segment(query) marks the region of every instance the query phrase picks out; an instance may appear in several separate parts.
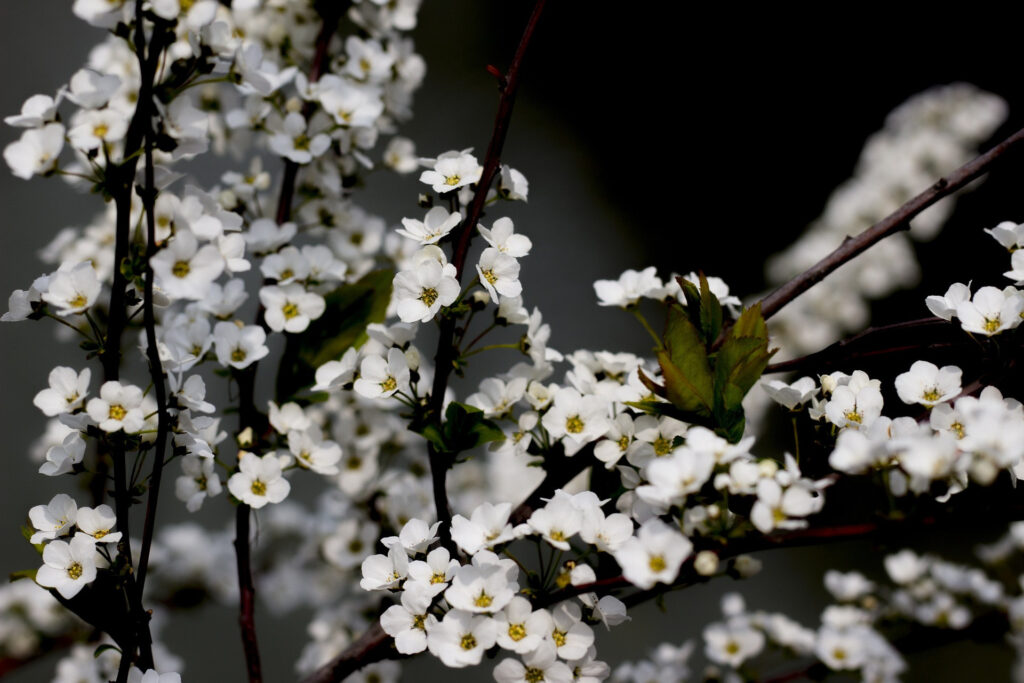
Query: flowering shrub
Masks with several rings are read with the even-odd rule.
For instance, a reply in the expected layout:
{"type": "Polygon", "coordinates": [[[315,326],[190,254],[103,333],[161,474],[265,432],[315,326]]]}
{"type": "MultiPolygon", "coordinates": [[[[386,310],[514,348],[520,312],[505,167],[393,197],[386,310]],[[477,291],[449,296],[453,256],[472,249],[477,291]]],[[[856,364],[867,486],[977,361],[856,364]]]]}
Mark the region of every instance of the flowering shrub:
{"type": "MultiPolygon", "coordinates": [[[[767,264],[777,288],[763,297],[739,297],[714,276],[633,270],[593,283],[596,304],[630,314],[653,345],[650,357],[604,350],[556,351],[552,329],[519,278],[537,238],[503,213],[529,197],[530,183],[505,144],[525,55],[546,3],[537,1],[506,71],[491,68],[501,96],[487,149],[422,150],[401,134],[426,69],[411,40],[419,2],[279,2],[192,0],[75,0],[74,15],[107,33],[58,93],[34,95],[6,123],[22,131],[2,155],[17,178],[58,177],[100,196],[105,206],[87,226],[63,230],[43,252],[50,271],[12,294],[3,322],[49,319],[83,351],[78,364],[53,366],[33,402],[50,421],[40,447],[39,473],[76,484],[29,510],[24,533],[40,560],[0,592],[0,656],[13,667],[47,646],[67,646],[55,680],[177,681],[187,662],[161,644],[166,611],[207,600],[237,604],[248,680],[263,680],[259,643],[274,629],[255,620],[256,590],[274,615],[299,607],[316,609],[297,669],[303,680],[396,680],[407,657],[433,657],[449,668],[486,667],[497,682],[679,680],[693,667],[694,643],[660,645],[647,659],[610,666],[596,647],[595,631],[623,624],[632,606],[697,583],[758,573],[757,550],[860,537],[883,538],[949,520],[1010,519],[1020,510],[1013,485],[1024,472],[1024,409],[1016,398],[1017,329],[1024,317],[1024,227],[1008,221],[987,230],[1008,253],[1000,286],[955,283],[921,303],[933,316],[868,330],[868,303],[912,282],[918,268],[910,240],[934,237],[960,191],[1024,139],[1022,131],[974,158],[1005,116],[1002,100],[963,84],[930,91],[902,105],[866,147],[855,178],[838,190],[806,235],[767,264]],[[377,170],[414,175],[420,182],[418,208],[394,227],[360,206],[360,194],[377,170]],[[181,508],[213,521],[234,507],[232,530],[160,520],[158,494],[169,487],[181,508]],[[230,169],[205,187],[192,174],[209,155],[226,156],[230,169]],[[792,426],[792,446],[777,450],[762,435],[782,415],[792,426]],[[477,382],[461,381],[485,351],[505,366],[477,382]]],[[[970,567],[892,544],[883,559],[886,581],[832,569],[823,579],[835,601],[811,627],[780,613],[754,612],[734,593],[722,600],[722,618],[702,630],[706,674],[731,680],[758,680],[781,653],[797,662],[782,678],[850,671],[868,680],[896,680],[917,633],[995,631],[1021,644],[1021,588],[1012,568],[1024,536],[1017,522],[970,567]]],[[[997,282],[998,269],[979,268],[978,277],[997,282]]]]}

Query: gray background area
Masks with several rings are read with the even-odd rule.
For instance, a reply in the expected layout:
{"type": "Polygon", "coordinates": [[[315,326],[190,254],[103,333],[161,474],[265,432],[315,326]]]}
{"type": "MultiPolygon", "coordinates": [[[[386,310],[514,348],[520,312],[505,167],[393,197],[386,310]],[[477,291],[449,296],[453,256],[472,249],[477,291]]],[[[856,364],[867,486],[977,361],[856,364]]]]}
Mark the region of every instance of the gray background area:
{"type": "MultiPolygon", "coordinates": [[[[880,127],[885,112],[923,87],[964,77],[1017,101],[1016,82],[1008,77],[999,54],[983,56],[959,41],[973,26],[893,27],[856,19],[840,36],[828,27],[809,35],[790,28],[793,16],[693,16],[647,4],[632,14],[620,4],[552,2],[527,65],[505,157],[531,180],[530,202],[515,212],[516,226],[534,240],[535,250],[522,266],[527,303],[539,305],[554,326],[552,345],[565,351],[580,347],[647,352],[644,333],[622,314],[595,306],[591,282],[654,263],[664,272],[700,268],[727,279],[739,295],[750,295],[761,287],[761,262],[818,213],[830,189],[849,176],[864,136],[880,127]],[[864,41],[896,49],[864,52],[864,41]]],[[[424,155],[471,146],[483,154],[497,101],[485,64],[506,65],[530,4],[432,0],[425,5],[415,40],[428,63],[428,78],[415,103],[416,118],[405,130],[424,155]]],[[[47,501],[64,483],[35,474],[26,452],[45,420],[30,404],[53,364],[80,364],[77,348],[56,343],[46,323],[23,323],[0,328],[0,433],[6,434],[0,508],[3,572],[34,565],[37,559],[16,528],[30,506],[47,501]]],[[[15,113],[29,94],[55,91],[81,63],[99,33],[71,16],[63,2],[0,2],[0,114],[15,113]]],[[[97,197],[77,194],[57,180],[22,182],[0,171],[0,296],[27,286],[44,268],[33,256],[62,226],[83,224],[100,208],[97,197]]],[[[822,567],[860,565],[877,572],[875,549],[863,543],[763,555],[767,571],[742,587],[754,608],[786,610],[811,624],[827,598],[820,580],[822,567]]],[[[722,582],[669,597],[664,614],[651,605],[636,611],[634,621],[598,641],[604,658],[615,664],[666,638],[677,642],[698,635],[702,624],[716,618],[719,594],[738,585],[722,582]]],[[[165,641],[188,660],[186,681],[242,681],[242,659],[233,610],[211,608],[174,619],[165,641]]],[[[259,623],[268,682],[292,680],[292,665],[304,640],[305,624],[300,616],[273,623],[262,610],[259,623]]],[[[926,658],[918,675],[954,681],[992,653],[969,648],[926,658]]],[[[398,183],[375,190],[368,203],[392,222],[413,211],[416,182],[398,183]]],[[[985,194],[973,200],[982,226],[1020,215],[1019,207],[985,194]]],[[[947,282],[964,266],[943,247],[928,252],[940,266],[935,282],[947,282]]],[[[489,680],[487,665],[471,673],[407,673],[406,680],[489,680]]],[[[50,680],[54,657],[8,677],[14,682],[50,680]]],[[[979,539],[923,539],[922,544],[949,549],[979,539]]],[[[992,183],[1009,195],[1020,168],[1007,180],[992,183]]],[[[169,490],[161,513],[171,517],[177,504],[169,490]]],[[[0,146],[16,138],[16,130],[3,129],[0,146]]],[[[920,313],[919,294],[904,301],[920,313]]]]}

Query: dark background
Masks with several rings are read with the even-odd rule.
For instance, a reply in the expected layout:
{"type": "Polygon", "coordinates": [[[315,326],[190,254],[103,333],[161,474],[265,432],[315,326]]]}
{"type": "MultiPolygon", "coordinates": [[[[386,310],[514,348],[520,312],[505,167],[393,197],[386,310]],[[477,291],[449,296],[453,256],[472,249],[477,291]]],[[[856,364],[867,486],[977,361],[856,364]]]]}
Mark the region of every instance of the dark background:
{"type": "MultiPolygon", "coordinates": [[[[887,113],[911,95],[931,85],[964,80],[1002,95],[1010,103],[1009,129],[1022,125],[1018,38],[1010,34],[1010,22],[972,4],[967,15],[925,18],[857,5],[857,15],[833,8],[829,17],[806,10],[683,9],[676,3],[550,3],[531,48],[504,158],[531,181],[530,202],[514,211],[517,229],[532,237],[536,249],[522,264],[526,304],[540,306],[553,326],[552,347],[648,351],[643,332],[621,313],[596,307],[591,282],[653,264],[663,273],[700,269],[726,279],[738,295],[747,297],[763,288],[763,259],[784,245],[820,212],[831,189],[850,176],[865,137],[880,128],[887,113]]],[[[532,4],[436,0],[426,3],[414,37],[429,66],[427,79],[415,102],[416,118],[402,130],[425,156],[473,145],[482,156],[490,133],[498,93],[484,66],[506,67],[532,4]]],[[[725,589],[743,588],[753,608],[785,610],[812,626],[826,599],[820,576],[824,566],[878,571],[878,555],[865,543],[830,548],[765,554],[765,574],[742,586],[721,582],[671,597],[662,616],[650,605],[598,644],[603,658],[614,664],[664,639],[681,642],[718,617],[717,598],[725,589]]],[[[47,501],[64,483],[39,476],[25,454],[45,421],[30,403],[53,364],[82,364],[75,348],[55,343],[44,324],[21,323],[0,328],[0,384],[6,392],[0,416],[7,461],[0,499],[0,546],[6,572],[38,562],[16,528],[30,506],[47,501]]],[[[37,92],[53,93],[79,66],[101,33],[74,18],[63,2],[0,2],[0,115],[16,113],[24,99],[37,92]]],[[[963,199],[944,236],[919,250],[924,272],[923,292],[901,296],[878,311],[877,320],[924,316],[923,294],[944,292],[947,283],[1003,270],[1005,255],[980,229],[1007,219],[1020,220],[1021,160],[1009,160],[980,189],[963,199]]],[[[23,182],[4,172],[0,174],[1,295],[26,286],[45,269],[33,256],[64,225],[84,225],[101,208],[96,197],[76,194],[57,180],[23,182]]],[[[165,640],[174,651],[187,657],[187,681],[242,680],[241,653],[232,610],[212,608],[174,620],[165,640]]],[[[303,617],[276,623],[260,613],[268,681],[292,680],[292,665],[306,637],[303,617]]],[[[960,680],[993,653],[969,648],[915,659],[913,680],[960,680]]],[[[415,212],[416,181],[395,179],[372,191],[368,204],[393,222],[415,212]]],[[[959,552],[998,531],[980,530],[975,538],[921,538],[921,546],[959,552]]],[[[12,681],[50,680],[53,659],[8,677],[12,681]]],[[[458,680],[490,679],[487,664],[458,680]]],[[[994,677],[1004,678],[1008,659],[994,659],[994,677]]],[[[18,130],[0,131],[0,146],[18,137],[18,130]]],[[[164,497],[164,514],[179,506],[170,494],[164,497]]],[[[427,680],[408,671],[407,681],[427,680]]]]}

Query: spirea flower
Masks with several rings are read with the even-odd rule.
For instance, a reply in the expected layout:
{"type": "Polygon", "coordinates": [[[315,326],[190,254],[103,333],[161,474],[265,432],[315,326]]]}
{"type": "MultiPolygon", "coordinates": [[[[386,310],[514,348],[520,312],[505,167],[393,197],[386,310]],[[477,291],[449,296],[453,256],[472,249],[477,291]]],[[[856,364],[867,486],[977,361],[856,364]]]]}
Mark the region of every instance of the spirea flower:
{"type": "Polygon", "coordinates": [[[275,454],[268,454],[261,457],[248,453],[240,457],[238,465],[239,470],[228,479],[228,490],[237,499],[255,509],[261,508],[269,503],[278,503],[284,500],[290,491],[290,483],[283,477],[280,459],[275,454]]]}

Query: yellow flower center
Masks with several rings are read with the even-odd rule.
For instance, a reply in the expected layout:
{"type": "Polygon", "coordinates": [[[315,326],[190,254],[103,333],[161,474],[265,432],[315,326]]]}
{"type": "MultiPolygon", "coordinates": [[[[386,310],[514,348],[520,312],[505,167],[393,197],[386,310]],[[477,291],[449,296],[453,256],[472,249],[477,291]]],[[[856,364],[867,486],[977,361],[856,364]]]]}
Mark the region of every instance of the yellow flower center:
{"type": "Polygon", "coordinates": [[[308,151],[310,147],[311,140],[308,136],[304,134],[297,135],[293,139],[293,145],[296,150],[301,150],[308,151]]]}
{"type": "Polygon", "coordinates": [[[291,269],[284,269],[280,274],[280,280],[286,280],[294,276],[294,271],[291,269]]]}
{"type": "Polygon", "coordinates": [[[73,580],[78,580],[82,576],[83,572],[83,568],[81,564],[77,562],[73,562],[67,569],[67,573],[69,577],[73,580]]]}
{"type": "Polygon", "coordinates": [[[669,454],[672,450],[672,443],[664,437],[659,435],[652,444],[655,452],[655,455],[659,457],[669,454]]]}
{"type": "Polygon", "coordinates": [[[109,532],[109,530],[101,529],[93,532],[93,537],[97,539],[101,539],[106,536],[109,532]]]}
{"type": "Polygon", "coordinates": [[[428,307],[432,306],[438,298],[438,291],[434,288],[424,288],[418,298],[428,307]]]}
{"type": "Polygon", "coordinates": [[[652,555],[649,559],[649,566],[650,570],[656,573],[660,573],[666,569],[667,563],[662,555],[652,555]]]}
{"type": "Polygon", "coordinates": [[[458,185],[461,181],[461,177],[458,175],[445,176],[445,183],[449,186],[453,186],[458,185]]]}
{"type": "Polygon", "coordinates": [[[412,627],[420,630],[425,631],[425,622],[426,614],[421,614],[419,615],[414,615],[412,621],[412,627]]]}
{"type": "Polygon", "coordinates": [[[535,667],[527,667],[524,673],[524,680],[528,683],[541,683],[545,681],[544,671],[535,667]]]}
{"type": "Polygon", "coordinates": [[[933,387],[925,391],[922,396],[925,401],[933,403],[937,401],[941,398],[941,395],[937,389],[933,387]]]}
{"type": "Polygon", "coordinates": [[[844,417],[850,422],[858,424],[861,424],[863,420],[863,415],[855,410],[851,410],[844,413],[844,417]]]}
{"type": "Polygon", "coordinates": [[[190,265],[188,261],[180,260],[173,264],[171,271],[174,276],[180,278],[185,278],[190,272],[190,265]]]}
{"type": "Polygon", "coordinates": [[[122,405],[118,404],[113,404],[109,407],[108,418],[117,421],[123,420],[127,413],[126,409],[122,405]]]}
{"type": "Polygon", "coordinates": [[[236,347],[231,353],[230,359],[234,362],[241,362],[245,360],[247,356],[246,351],[239,347],[236,347]]]}
{"type": "Polygon", "coordinates": [[[446,583],[446,573],[436,572],[431,575],[430,582],[432,584],[446,583]]]}
{"type": "Polygon", "coordinates": [[[617,443],[621,451],[626,451],[630,444],[630,440],[628,436],[624,435],[620,437],[617,443]]]}
{"type": "Polygon", "coordinates": [[[290,319],[296,317],[299,313],[299,309],[297,305],[292,302],[287,302],[282,308],[282,313],[286,319],[290,319]]]}
{"type": "Polygon", "coordinates": [[[474,601],[474,605],[480,608],[488,608],[492,604],[493,600],[492,596],[490,596],[483,591],[481,591],[480,595],[477,596],[474,601]]]}
{"type": "Polygon", "coordinates": [[[495,275],[492,269],[488,269],[486,270],[482,270],[482,274],[489,284],[494,285],[498,278],[495,275]]]}
{"type": "Polygon", "coordinates": [[[460,642],[460,646],[465,650],[470,650],[474,649],[477,645],[477,641],[472,633],[463,635],[460,642]]]}
{"type": "Polygon", "coordinates": [[[81,294],[77,294],[77,295],[68,301],[68,306],[73,309],[78,309],[83,308],[87,306],[88,302],[87,298],[81,294]]]}
{"type": "Polygon", "coordinates": [[[733,655],[737,654],[740,650],[740,646],[735,640],[731,640],[726,643],[725,648],[724,648],[727,654],[733,655]]]}
{"type": "Polygon", "coordinates": [[[566,632],[555,629],[552,633],[552,639],[557,647],[563,647],[566,643],[566,632]]]}
{"type": "Polygon", "coordinates": [[[581,418],[577,414],[566,418],[566,432],[573,434],[578,434],[582,432],[585,425],[581,418]]]}
{"type": "Polygon", "coordinates": [[[955,434],[957,439],[962,439],[965,434],[964,426],[959,422],[953,422],[950,426],[950,430],[955,434]]]}
{"type": "Polygon", "coordinates": [[[260,496],[264,496],[266,493],[266,484],[259,480],[254,480],[251,485],[251,492],[255,495],[260,496]]]}
{"type": "Polygon", "coordinates": [[[109,131],[109,127],[105,124],[101,124],[96,125],[93,129],[93,133],[95,137],[102,139],[107,135],[109,131]]]}
{"type": "Polygon", "coordinates": [[[524,624],[520,623],[518,624],[510,624],[508,628],[508,635],[512,640],[518,642],[528,635],[524,624]]]}
{"type": "Polygon", "coordinates": [[[380,382],[381,389],[386,392],[394,391],[397,387],[397,382],[394,377],[388,376],[384,381],[380,382]]]}

